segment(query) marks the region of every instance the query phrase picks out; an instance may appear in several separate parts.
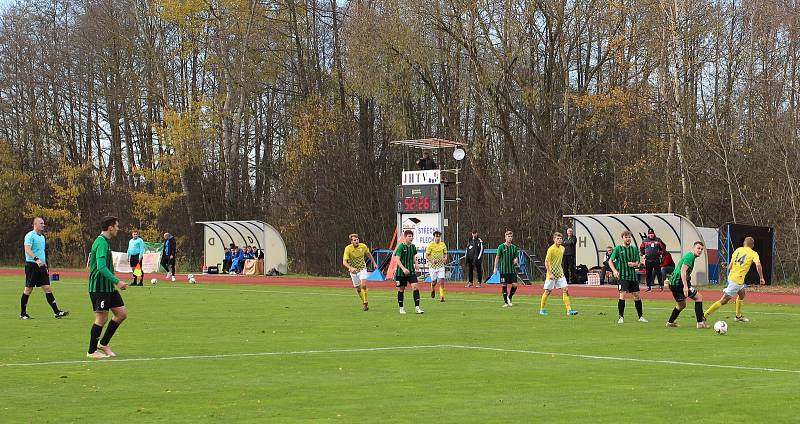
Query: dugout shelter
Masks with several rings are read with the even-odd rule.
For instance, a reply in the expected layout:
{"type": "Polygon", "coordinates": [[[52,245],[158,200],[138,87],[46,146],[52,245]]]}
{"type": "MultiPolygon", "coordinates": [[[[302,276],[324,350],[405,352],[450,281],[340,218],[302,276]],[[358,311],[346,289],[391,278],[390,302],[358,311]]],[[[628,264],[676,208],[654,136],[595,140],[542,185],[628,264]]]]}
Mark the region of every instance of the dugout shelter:
{"type": "Polygon", "coordinates": [[[246,220],[244,221],[210,221],[196,222],[204,226],[204,264],[211,266],[215,265],[222,269],[225,251],[231,243],[237,246],[254,246],[264,251],[264,265],[263,270],[265,274],[274,269],[283,274],[288,273],[288,257],[285,244],[279,232],[272,226],[262,221],[254,220],[246,220]]]}
{"type": "Polygon", "coordinates": [[[690,251],[695,241],[701,241],[706,245],[703,254],[696,259],[692,275],[693,285],[718,284],[718,241],[715,229],[707,229],[695,226],[688,218],[673,213],[661,213],[659,214],[611,214],[567,215],[563,217],[571,219],[576,238],[576,264],[583,264],[590,268],[602,265],[606,247],[622,244],[621,233],[626,230],[633,232],[633,243],[638,247],[646,236],[648,228],[653,228],[657,237],[661,238],[676,264],[685,253],[690,251]]]}

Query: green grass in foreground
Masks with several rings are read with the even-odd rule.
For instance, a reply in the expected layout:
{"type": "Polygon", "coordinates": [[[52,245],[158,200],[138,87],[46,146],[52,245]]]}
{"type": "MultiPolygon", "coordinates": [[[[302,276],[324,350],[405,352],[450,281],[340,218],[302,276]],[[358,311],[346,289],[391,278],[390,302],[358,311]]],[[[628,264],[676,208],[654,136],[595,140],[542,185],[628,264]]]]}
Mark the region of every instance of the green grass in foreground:
{"type": "Polygon", "coordinates": [[[341,289],[169,284],[132,288],[122,293],[130,315],[111,343],[119,357],[115,360],[83,361],[93,316],[83,280],[65,280],[54,285],[58,303],[72,314],[64,320],[54,320],[39,288],[28,303],[32,321],[17,320],[20,278],[0,277],[3,310],[0,331],[0,423],[84,422],[94,419],[113,422],[382,422],[581,422],[585,423],[654,422],[795,422],[800,414],[800,366],[797,361],[800,307],[745,305],[751,324],[733,323],[731,305],[724,307],[714,318],[729,320],[730,334],[725,337],[693,328],[693,310],[684,311],[677,329],[663,328],[672,303],[647,301],[644,308],[650,324],[635,323],[632,301],[628,307],[629,324],[617,325],[615,300],[575,298],[572,302],[581,315],[565,317],[559,295],[551,298],[549,318],[534,314],[539,298],[515,298],[515,308],[501,309],[498,295],[450,293],[444,305],[423,296],[424,316],[414,315],[410,291],[406,296],[408,315],[398,316],[394,291],[370,291],[371,311],[361,312],[355,293],[344,283],[341,289]],[[721,365],[751,369],[711,367],[721,365]]]}

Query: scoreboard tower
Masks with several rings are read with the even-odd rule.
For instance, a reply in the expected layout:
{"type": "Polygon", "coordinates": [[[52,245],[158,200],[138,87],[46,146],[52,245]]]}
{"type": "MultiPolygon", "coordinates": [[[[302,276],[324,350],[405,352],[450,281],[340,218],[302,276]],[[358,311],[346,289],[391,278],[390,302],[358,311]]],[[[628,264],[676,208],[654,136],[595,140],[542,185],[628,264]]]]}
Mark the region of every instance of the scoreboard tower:
{"type": "MultiPolygon", "coordinates": [[[[442,177],[443,172],[455,173],[456,181],[446,183],[455,185],[456,194],[454,198],[446,201],[456,201],[456,227],[454,232],[449,232],[455,242],[450,248],[457,248],[458,240],[458,177],[459,169],[444,170],[440,169],[426,169],[424,170],[402,171],[401,184],[396,187],[395,198],[397,221],[397,234],[399,239],[405,230],[412,230],[414,234],[414,243],[420,252],[417,259],[421,271],[426,271],[427,267],[424,255],[425,248],[433,241],[433,233],[438,230],[442,232],[443,240],[447,243],[446,229],[449,220],[445,217],[445,182],[442,177]]],[[[391,144],[404,146],[409,148],[435,151],[439,152],[443,149],[453,149],[452,156],[458,164],[465,156],[464,143],[434,138],[412,140],[392,141],[391,144]]],[[[405,169],[409,169],[411,164],[407,153],[405,169]]],[[[445,159],[439,154],[438,159],[445,159]]]]}

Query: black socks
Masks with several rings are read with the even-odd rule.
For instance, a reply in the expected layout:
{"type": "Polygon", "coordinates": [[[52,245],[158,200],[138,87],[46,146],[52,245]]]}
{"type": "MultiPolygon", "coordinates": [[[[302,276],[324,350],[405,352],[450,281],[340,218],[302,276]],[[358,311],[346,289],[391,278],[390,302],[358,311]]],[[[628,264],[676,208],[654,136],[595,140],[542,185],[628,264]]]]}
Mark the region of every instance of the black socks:
{"type": "Polygon", "coordinates": [[[94,353],[97,349],[98,342],[100,338],[103,327],[95,324],[93,324],[90,334],[90,340],[88,353],[94,353]]]}
{"type": "Polygon", "coordinates": [[[57,306],[54,295],[51,293],[45,293],[46,298],[54,313],[56,314],[60,311],[57,306]]]}
{"type": "Polygon", "coordinates": [[[105,333],[100,341],[100,345],[107,346],[120,324],[112,319],[109,323],[106,329],[105,333]]]}
{"type": "Polygon", "coordinates": [[[30,296],[31,295],[25,294],[23,293],[20,300],[20,304],[21,310],[20,315],[22,316],[26,315],[26,311],[28,300],[30,296]]]}

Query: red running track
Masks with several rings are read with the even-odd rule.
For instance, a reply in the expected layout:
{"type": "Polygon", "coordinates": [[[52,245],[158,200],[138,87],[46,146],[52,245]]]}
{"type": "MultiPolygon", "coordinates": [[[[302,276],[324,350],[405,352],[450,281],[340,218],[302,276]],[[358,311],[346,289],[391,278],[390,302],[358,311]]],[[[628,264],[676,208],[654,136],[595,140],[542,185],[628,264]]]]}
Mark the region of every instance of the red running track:
{"type": "MultiPolygon", "coordinates": [[[[209,275],[195,274],[199,283],[207,284],[255,285],[342,288],[352,288],[352,284],[349,279],[324,278],[300,278],[224,275],[209,275]]],[[[749,291],[745,300],[749,303],[800,305],[800,294],[755,292],[749,291]]],[[[618,297],[618,292],[615,285],[597,286],[572,285],[569,288],[571,296],[614,299],[618,297]]],[[[485,284],[480,288],[464,288],[464,282],[447,282],[447,291],[452,292],[479,293],[500,295],[500,286],[496,284],[492,285],[485,284]]],[[[673,300],[670,290],[659,291],[656,287],[652,292],[641,291],[643,299],[664,300],[673,300]]],[[[520,285],[517,293],[525,295],[539,295],[542,291],[541,286],[537,285],[528,286],[520,285]]],[[[88,278],[88,272],[82,271],[62,271],[52,270],[63,277],[72,278],[88,278]]],[[[700,290],[708,301],[717,300],[721,294],[722,286],[718,288],[700,290]]],[[[24,276],[24,269],[0,269],[0,276],[24,276]]],[[[394,289],[394,284],[386,282],[369,282],[370,289],[394,289]]],[[[184,274],[179,276],[175,284],[188,283],[188,278],[184,274]]],[[[163,282],[167,282],[160,273],[156,278],[163,282]]],[[[144,276],[148,281],[152,276],[144,276]]],[[[423,288],[429,283],[422,283],[423,288]]]]}

